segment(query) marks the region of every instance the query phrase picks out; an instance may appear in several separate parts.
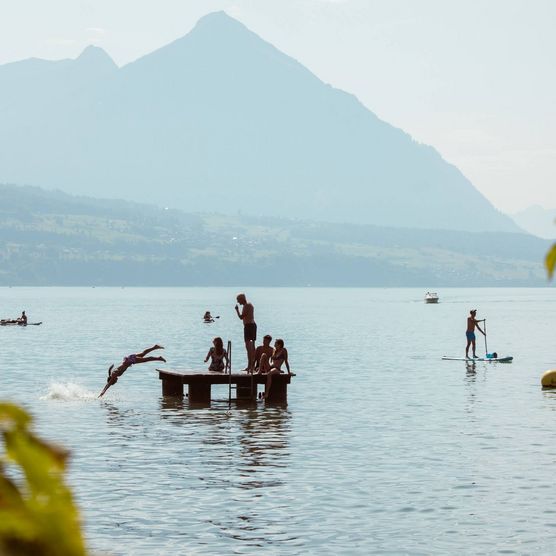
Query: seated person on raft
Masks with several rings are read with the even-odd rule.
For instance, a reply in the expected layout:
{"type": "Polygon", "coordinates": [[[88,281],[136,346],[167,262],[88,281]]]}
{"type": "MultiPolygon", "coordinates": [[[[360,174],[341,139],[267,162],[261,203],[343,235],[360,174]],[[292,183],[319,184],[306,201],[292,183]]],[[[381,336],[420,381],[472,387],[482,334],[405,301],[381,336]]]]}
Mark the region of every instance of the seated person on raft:
{"type": "Polygon", "coordinates": [[[155,345],[139,353],[131,354],[125,357],[120,365],[116,369],[112,363],[108,370],[108,374],[107,383],[98,397],[102,397],[109,387],[116,383],[121,375],[130,367],[135,364],[145,363],[153,361],[158,361],[167,362],[164,358],[160,356],[152,357],[154,356],[146,357],[147,354],[155,350],[164,349],[161,345],[155,344],[155,345]]]}
{"type": "Polygon", "coordinates": [[[210,323],[214,322],[214,318],[212,316],[210,311],[206,311],[204,315],[203,319],[205,323],[210,323]]]}
{"type": "Polygon", "coordinates": [[[228,356],[226,351],[223,346],[223,340],[219,337],[215,337],[213,341],[213,346],[209,350],[204,361],[206,363],[210,357],[211,361],[208,370],[212,372],[223,372],[225,369],[228,362],[228,356]]]}
{"type": "Polygon", "coordinates": [[[274,350],[270,344],[272,340],[271,336],[267,334],[263,338],[263,344],[257,347],[255,351],[254,360],[254,371],[260,373],[260,364],[262,355],[266,354],[267,358],[271,358],[274,350]]]}
{"type": "Polygon", "coordinates": [[[258,396],[266,398],[268,397],[271,387],[273,376],[284,372],[281,368],[284,363],[286,367],[289,375],[291,372],[288,360],[288,354],[287,350],[284,346],[284,341],[278,338],[275,342],[275,347],[270,358],[265,354],[262,355],[260,363],[259,374],[267,374],[267,378],[264,396],[258,396]]]}

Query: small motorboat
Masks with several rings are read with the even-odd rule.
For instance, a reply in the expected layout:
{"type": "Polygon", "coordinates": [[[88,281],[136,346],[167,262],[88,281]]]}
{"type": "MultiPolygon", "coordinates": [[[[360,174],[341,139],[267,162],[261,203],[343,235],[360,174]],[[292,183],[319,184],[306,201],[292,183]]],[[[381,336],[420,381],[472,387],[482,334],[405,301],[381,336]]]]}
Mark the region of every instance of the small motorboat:
{"type": "Polygon", "coordinates": [[[437,293],[433,292],[427,292],[424,299],[425,303],[429,304],[438,303],[439,299],[439,297],[437,293]]]}

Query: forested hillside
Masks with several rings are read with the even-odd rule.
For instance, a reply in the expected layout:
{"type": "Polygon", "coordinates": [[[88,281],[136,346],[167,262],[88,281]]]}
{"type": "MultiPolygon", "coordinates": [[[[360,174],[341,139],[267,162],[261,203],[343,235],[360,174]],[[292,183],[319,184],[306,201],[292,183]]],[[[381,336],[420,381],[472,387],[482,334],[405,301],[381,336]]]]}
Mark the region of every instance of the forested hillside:
{"type": "Polygon", "coordinates": [[[548,242],[523,234],[450,232],[322,223],[272,218],[205,214],[192,214],[122,201],[98,200],[35,188],[0,185],[0,285],[242,285],[391,286],[410,285],[428,288],[436,286],[542,285],[546,283],[542,263],[548,242]]]}

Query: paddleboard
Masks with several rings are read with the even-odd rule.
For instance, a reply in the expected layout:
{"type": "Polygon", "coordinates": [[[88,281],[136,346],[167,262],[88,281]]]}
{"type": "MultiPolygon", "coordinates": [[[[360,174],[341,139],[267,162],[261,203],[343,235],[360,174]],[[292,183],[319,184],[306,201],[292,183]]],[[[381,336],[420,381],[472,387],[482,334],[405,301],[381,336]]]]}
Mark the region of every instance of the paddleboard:
{"type": "Polygon", "coordinates": [[[508,363],[514,361],[512,356],[493,358],[474,358],[456,357],[442,356],[442,360],[460,361],[473,362],[495,362],[508,363]]]}
{"type": "Polygon", "coordinates": [[[0,326],[33,326],[40,325],[42,324],[42,320],[41,322],[36,322],[24,324],[16,323],[12,322],[8,322],[0,321],[0,326]]]}

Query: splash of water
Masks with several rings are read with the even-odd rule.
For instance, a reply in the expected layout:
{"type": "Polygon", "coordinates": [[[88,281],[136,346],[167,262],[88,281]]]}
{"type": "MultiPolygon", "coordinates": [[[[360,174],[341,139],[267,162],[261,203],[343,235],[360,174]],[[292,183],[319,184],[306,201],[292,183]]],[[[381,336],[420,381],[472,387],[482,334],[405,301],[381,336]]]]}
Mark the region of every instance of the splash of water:
{"type": "Polygon", "coordinates": [[[48,392],[39,399],[44,400],[58,400],[62,401],[83,400],[96,399],[97,394],[88,390],[77,384],[69,382],[67,383],[58,383],[54,382],[49,385],[48,392]]]}

